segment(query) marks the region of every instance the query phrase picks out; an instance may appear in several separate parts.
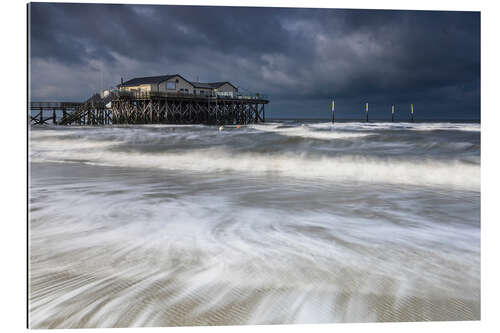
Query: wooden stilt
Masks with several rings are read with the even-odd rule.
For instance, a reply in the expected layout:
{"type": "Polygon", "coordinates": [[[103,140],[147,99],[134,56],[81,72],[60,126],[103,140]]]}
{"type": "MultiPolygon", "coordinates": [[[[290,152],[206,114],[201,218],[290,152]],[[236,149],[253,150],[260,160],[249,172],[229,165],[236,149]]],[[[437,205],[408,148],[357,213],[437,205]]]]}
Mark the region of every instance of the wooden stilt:
{"type": "Polygon", "coordinates": [[[247,124],[265,121],[265,105],[269,101],[252,98],[245,99],[239,98],[228,98],[217,96],[190,96],[181,95],[167,98],[161,95],[142,94],[134,97],[117,95],[111,102],[111,106],[106,107],[105,102],[95,98],[90,99],[83,103],[72,103],[53,105],[55,103],[41,102],[37,105],[33,105],[30,109],[40,111],[34,116],[30,114],[29,119],[32,124],[43,124],[50,120],[55,124],[65,125],[76,124],[81,125],[138,124],[165,123],[202,123],[218,125],[229,124],[247,124]],[[52,111],[52,116],[48,118],[44,117],[44,111],[52,111]],[[62,117],[58,119],[57,112],[62,112],[62,117]]]}

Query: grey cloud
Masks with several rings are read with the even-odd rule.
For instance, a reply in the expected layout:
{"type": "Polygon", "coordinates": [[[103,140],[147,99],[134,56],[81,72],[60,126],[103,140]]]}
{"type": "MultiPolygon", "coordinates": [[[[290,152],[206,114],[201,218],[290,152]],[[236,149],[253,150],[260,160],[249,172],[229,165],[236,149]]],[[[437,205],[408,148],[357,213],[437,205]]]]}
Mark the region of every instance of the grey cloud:
{"type": "MultiPolygon", "coordinates": [[[[463,105],[464,112],[474,117],[479,117],[480,71],[480,14],[475,12],[401,11],[223,7],[73,4],[33,3],[31,7],[31,23],[32,97],[47,98],[56,90],[61,97],[83,99],[90,89],[98,86],[96,77],[103,72],[105,85],[117,84],[121,76],[128,78],[140,75],[181,73],[190,79],[214,80],[231,80],[245,89],[269,93],[277,105],[291,105],[280,101],[294,101],[297,111],[312,100],[318,105],[332,96],[354,105],[359,98],[400,101],[411,98],[438,106],[444,116],[459,105],[463,105]],[[61,80],[61,73],[82,81],[61,80]],[[68,81],[65,86],[57,82],[68,81]]],[[[284,113],[288,110],[277,108],[277,113],[284,113]]]]}

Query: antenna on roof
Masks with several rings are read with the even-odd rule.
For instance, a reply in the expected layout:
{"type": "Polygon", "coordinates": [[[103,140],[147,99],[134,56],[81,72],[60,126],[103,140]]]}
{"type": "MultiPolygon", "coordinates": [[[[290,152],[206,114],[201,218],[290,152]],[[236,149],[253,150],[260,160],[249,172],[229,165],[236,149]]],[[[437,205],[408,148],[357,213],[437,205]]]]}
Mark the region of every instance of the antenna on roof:
{"type": "Polygon", "coordinates": [[[199,82],[199,76],[197,74],[197,82],[199,82]]]}
{"type": "Polygon", "coordinates": [[[123,77],[121,77],[121,83],[123,86],[123,77]]]}

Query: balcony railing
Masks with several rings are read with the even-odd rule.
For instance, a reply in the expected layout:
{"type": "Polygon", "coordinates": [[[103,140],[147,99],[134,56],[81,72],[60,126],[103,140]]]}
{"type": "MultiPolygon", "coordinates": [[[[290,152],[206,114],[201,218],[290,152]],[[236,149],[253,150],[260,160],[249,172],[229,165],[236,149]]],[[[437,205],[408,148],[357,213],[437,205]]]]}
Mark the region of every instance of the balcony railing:
{"type": "Polygon", "coordinates": [[[193,94],[181,92],[157,92],[151,91],[147,92],[143,91],[119,91],[115,94],[119,97],[131,98],[138,99],[148,99],[152,97],[163,97],[167,98],[169,97],[197,99],[195,98],[220,99],[249,99],[262,100],[267,99],[267,95],[259,94],[252,95],[234,94],[216,93],[218,94],[193,94]]]}
{"type": "Polygon", "coordinates": [[[79,106],[83,103],[77,102],[47,102],[31,101],[30,104],[30,108],[57,108],[55,109],[62,108],[74,108],[79,106]]]}

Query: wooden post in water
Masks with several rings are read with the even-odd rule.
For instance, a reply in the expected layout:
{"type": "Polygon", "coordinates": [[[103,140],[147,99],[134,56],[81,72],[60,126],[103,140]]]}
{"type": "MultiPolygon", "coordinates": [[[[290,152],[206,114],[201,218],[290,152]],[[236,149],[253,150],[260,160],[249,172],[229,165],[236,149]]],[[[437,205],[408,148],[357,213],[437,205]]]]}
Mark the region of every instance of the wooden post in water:
{"type": "Polygon", "coordinates": [[[366,103],[366,112],[365,110],[366,116],[366,122],[370,121],[369,120],[368,115],[368,103],[366,103]]]}
{"type": "Polygon", "coordinates": [[[215,91],[215,109],[216,123],[219,124],[220,122],[219,118],[218,105],[217,101],[216,88],[215,91]]]}
{"type": "Polygon", "coordinates": [[[56,112],[55,108],[53,108],[52,117],[52,123],[55,124],[56,124],[56,112]]]}
{"type": "Polygon", "coordinates": [[[414,115],[413,104],[411,104],[411,122],[414,122],[414,115]]]}
{"type": "Polygon", "coordinates": [[[332,118],[331,122],[333,123],[335,122],[334,109],[334,104],[335,106],[334,101],[333,99],[332,101],[332,118]]]}
{"type": "Polygon", "coordinates": [[[394,121],[394,105],[392,105],[392,119],[391,117],[393,123],[394,121]]]}

